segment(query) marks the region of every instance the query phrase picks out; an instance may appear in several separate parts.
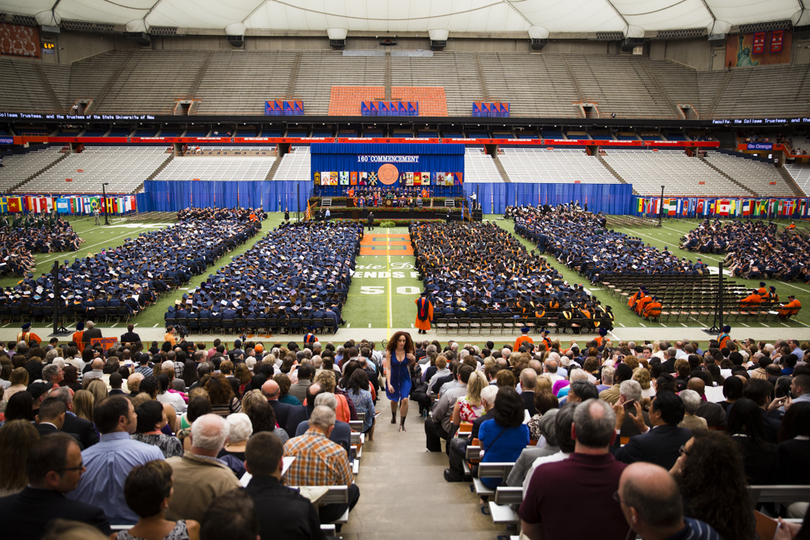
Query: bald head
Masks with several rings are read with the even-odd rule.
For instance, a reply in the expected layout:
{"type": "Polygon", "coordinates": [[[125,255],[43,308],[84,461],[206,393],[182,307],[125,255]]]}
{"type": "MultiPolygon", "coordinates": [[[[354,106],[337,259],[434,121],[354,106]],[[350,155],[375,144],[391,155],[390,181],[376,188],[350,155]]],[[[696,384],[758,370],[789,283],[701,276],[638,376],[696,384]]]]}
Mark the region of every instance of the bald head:
{"type": "Polygon", "coordinates": [[[705,391],[705,383],[702,379],[697,377],[694,377],[688,380],[687,389],[693,390],[699,394],[699,395],[703,396],[705,391]]]}
{"type": "Polygon", "coordinates": [[[625,468],[620,478],[618,491],[622,502],[621,506],[628,523],[640,536],[645,537],[651,532],[666,533],[671,530],[676,531],[683,527],[681,499],[677,483],[667,470],[655,464],[644,462],[636,462],[625,468]]]}
{"type": "Polygon", "coordinates": [[[269,400],[278,400],[280,392],[280,388],[278,384],[275,380],[269,379],[262,386],[261,390],[263,395],[269,400]]]}
{"type": "Polygon", "coordinates": [[[96,359],[92,361],[91,366],[93,370],[102,370],[104,366],[104,361],[100,359],[96,359]]]}

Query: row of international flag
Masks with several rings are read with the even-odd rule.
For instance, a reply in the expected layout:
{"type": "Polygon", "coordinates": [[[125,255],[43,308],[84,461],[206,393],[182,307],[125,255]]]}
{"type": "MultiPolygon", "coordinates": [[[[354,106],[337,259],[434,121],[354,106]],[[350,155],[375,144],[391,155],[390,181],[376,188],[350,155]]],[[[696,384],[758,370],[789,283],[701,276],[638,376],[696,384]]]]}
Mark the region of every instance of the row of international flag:
{"type": "Polygon", "coordinates": [[[105,198],[98,196],[71,196],[63,197],[41,196],[6,196],[0,197],[0,214],[21,213],[51,213],[54,209],[60,214],[92,214],[97,208],[100,213],[123,214],[137,210],[136,196],[132,195],[105,198]]]}
{"type": "Polygon", "coordinates": [[[669,217],[790,217],[801,218],[810,217],[810,205],[808,199],[742,198],[674,198],[646,197],[635,197],[636,201],[631,206],[635,215],[650,217],[658,217],[660,213],[669,217]]]}

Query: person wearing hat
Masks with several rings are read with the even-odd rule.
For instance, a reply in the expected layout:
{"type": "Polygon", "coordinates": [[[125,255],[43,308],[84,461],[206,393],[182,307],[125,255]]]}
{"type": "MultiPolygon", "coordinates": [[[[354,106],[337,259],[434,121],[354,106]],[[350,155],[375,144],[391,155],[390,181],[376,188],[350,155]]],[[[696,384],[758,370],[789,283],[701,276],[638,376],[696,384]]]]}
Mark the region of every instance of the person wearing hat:
{"type": "Polygon", "coordinates": [[[428,298],[428,292],[425,290],[415,302],[417,307],[417,312],[415,326],[418,330],[418,334],[426,334],[431,328],[431,322],[433,318],[433,305],[428,298]]]}
{"type": "Polygon", "coordinates": [[[606,337],[607,335],[607,330],[604,328],[600,328],[598,332],[599,336],[593,340],[596,341],[598,347],[605,345],[610,342],[610,339],[606,337]]]}
{"type": "Polygon", "coordinates": [[[762,302],[762,298],[759,293],[757,289],[753,289],[749,295],[743,299],[740,303],[741,309],[752,308],[759,306],[762,302]]]}
{"type": "Polygon", "coordinates": [[[768,291],[767,300],[764,297],[763,300],[766,300],[769,305],[775,305],[779,303],[779,297],[776,291],[775,286],[770,286],[768,291]]]}
{"type": "Polygon", "coordinates": [[[654,296],[651,301],[646,304],[644,308],[643,315],[645,319],[657,319],[661,315],[662,309],[662,304],[657,296],[654,296]]]}
{"type": "Polygon", "coordinates": [[[718,336],[717,340],[719,345],[719,348],[722,349],[728,346],[731,341],[730,332],[731,328],[728,324],[722,327],[722,332],[718,336]]]}
{"type": "Polygon", "coordinates": [[[521,344],[527,343],[533,348],[534,343],[532,338],[528,334],[531,328],[528,327],[522,327],[521,330],[522,335],[517,338],[514,344],[514,351],[519,351],[521,344]]]}
{"type": "Polygon", "coordinates": [[[36,345],[37,346],[41,343],[41,339],[38,335],[31,331],[31,323],[24,323],[22,326],[22,330],[18,333],[16,341],[18,342],[23,341],[32,347],[36,345]]]}
{"type": "Polygon", "coordinates": [[[550,335],[550,331],[543,329],[542,331],[541,329],[542,340],[545,346],[547,351],[551,350],[552,341],[549,336],[550,335]]]}
{"type": "Polygon", "coordinates": [[[797,315],[802,306],[799,300],[794,297],[796,296],[790,295],[788,298],[788,303],[781,306],[777,313],[777,314],[780,319],[785,319],[797,315]]]}
{"type": "Polygon", "coordinates": [[[763,300],[767,299],[768,294],[768,290],[766,287],[766,283],[764,282],[760,282],[759,285],[759,289],[758,287],[757,292],[762,299],[763,300]]]}

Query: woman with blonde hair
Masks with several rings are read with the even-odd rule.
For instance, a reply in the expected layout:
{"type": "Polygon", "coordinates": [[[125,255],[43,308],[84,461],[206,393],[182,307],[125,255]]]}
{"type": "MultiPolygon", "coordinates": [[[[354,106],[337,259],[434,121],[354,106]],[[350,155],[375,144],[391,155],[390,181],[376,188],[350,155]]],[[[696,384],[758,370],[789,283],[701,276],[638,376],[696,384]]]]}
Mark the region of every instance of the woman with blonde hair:
{"type": "Polygon", "coordinates": [[[651,385],[651,377],[650,372],[645,368],[639,365],[633,372],[632,379],[638,382],[642,389],[642,397],[646,399],[650,399],[656,394],[656,390],[651,385]]]}
{"type": "Polygon", "coordinates": [[[254,404],[259,401],[267,401],[267,398],[263,395],[259,389],[254,389],[245,393],[241,401],[242,405],[242,411],[247,413],[254,404]]]}
{"type": "Polygon", "coordinates": [[[95,402],[95,397],[89,390],[78,390],[73,397],[73,412],[78,417],[93,422],[93,410],[95,402]]]}
{"type": "Polygon", "coordinates": [[[23,367],[20,367],[13,369],[10,378],[11,386],[5,390],[3,397],[3,401],[7,403],[14,394],[18,392],[27,390],[29,382],[29,372],[23,367]]]}
{"type": "Polygon", "coordinates": [[[463,422],[471,423],[483,414],[484,410],[483,404],[481,398],[481,390],[487,385],[486,378],[480,371],[473,371],[470,376],[467,386],[467,395],[457,400],[453,409],[452,420],[452,424],[457,427],[463,422]]]}
{"type": "Polygon", "coordinates": [[[6,422],[0,430],[0,498],[18,493],[28,484],[28,479],[25,464],[26,457],[29,450],[40,438],[39,433],[31,422],[23,419],[6,422]]]}
{"type": "Polygon", "coordinates": [[[108,396],[108,391],[107,387],[105,383],[102,379],[92,378],[88,384],[85,389],[94,395],[94,403],[98,403],[102,400],[108,396]]]}

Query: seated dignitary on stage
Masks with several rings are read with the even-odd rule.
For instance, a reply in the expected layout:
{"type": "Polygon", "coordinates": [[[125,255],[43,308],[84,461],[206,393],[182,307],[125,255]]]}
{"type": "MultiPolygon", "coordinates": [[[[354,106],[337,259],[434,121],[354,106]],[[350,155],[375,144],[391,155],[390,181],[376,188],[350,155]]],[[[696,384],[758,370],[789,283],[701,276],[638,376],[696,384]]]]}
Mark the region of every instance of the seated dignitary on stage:
{"type": "Polygon", "coordinates": [[[0,519],[4,537],[17,540],[38,540],[44,535],[50,522],[56,519],[64,519],[83,522],[94,526],[107,536],[112,533],[109,522],[103,510],[97,506],[66,498],[65,494],[75,490],[85,470],[82,454],[76,441],[69,435],[62,433],[54,433],[43,438],[32,446],[26,458],[26,468],[29,484],[20,493],[0,499],[0,519]]]}

